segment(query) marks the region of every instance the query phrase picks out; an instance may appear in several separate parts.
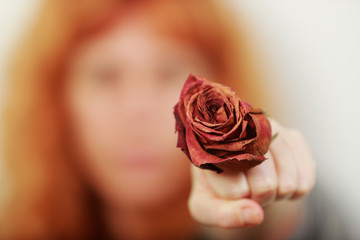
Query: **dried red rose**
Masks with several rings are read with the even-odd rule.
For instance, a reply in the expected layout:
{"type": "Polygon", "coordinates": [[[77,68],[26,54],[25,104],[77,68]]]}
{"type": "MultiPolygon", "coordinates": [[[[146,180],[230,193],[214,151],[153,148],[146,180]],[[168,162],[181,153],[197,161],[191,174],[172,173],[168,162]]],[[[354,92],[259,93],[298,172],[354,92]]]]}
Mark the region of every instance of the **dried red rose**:
{"type": "Polygon", "coordinates": [[[183,87],[179,101],[174,108],[174,113],[176,121],[176,130],[178,133],[178,138],[177,147],[181,148],[193,164],[201,168],[214,170],[219,173],[223,171],[245,171],[259,164],[266,159],[263,155],[268,151],[271,140],[271,129],[270,124],[265,114],[262,109],[254,108],[249,104],[243,101],[237,96],[231,88],[220,84],[212,82],[202,77],[190,74],[183,87]]]}

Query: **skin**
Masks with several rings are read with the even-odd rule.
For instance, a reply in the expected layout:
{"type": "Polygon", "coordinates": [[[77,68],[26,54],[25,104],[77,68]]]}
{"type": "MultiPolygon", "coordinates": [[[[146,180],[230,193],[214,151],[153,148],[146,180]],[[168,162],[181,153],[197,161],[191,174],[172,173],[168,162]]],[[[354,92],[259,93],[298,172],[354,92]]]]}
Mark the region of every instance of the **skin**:
{"type": "MultiPolygon", "coordinates": [[[[104,33],[86,41],[75,51],[70,62],[66,80],[64,97],[69,115],[73,145],[77,155],[78,165],[85,179],[96,191],[102,200],[104,217],[111,233],[115,237],[121,236],[130,239],[174,239],[174,236],[185,239],[195,231],[199,223],[224,228],[240,228],[259,225],[264,221],[264,210],[272,223],[261,225],[262,232],[270,232],[285,219],[290,219],[296,212],[300,204],[273,204],[277,200],[288,198],[298,198],[310,192],[314,184],[315,168],[311,153],[304,139],[298,131],[284,127],[274,120],[270,120],[274,131],[279,133],[266,156],[268,160],[245,173],[219,175],[212,171],[202,170],[190,165],[186,157],[176,146],[177,137],[174,131],[173,105],[177,102],[183,83],[190,72],[212,79],[214,75],[203,56],[194,49],[168,37],[159,35],[141,16],[132,16],[104,33]],[[279,215],[280,209],[289,209],[286,214],[279,215]]],[[[251,230],[243,230],[240,234],[244,235],[251,234],[251,230]]]]}

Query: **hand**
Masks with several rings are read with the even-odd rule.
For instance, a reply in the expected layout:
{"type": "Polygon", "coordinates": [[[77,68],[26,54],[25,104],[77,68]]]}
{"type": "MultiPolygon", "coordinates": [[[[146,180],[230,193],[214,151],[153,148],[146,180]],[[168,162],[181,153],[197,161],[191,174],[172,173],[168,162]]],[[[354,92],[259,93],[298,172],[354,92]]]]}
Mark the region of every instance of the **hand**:
{"type": "Polygon", "coordinates": [[[191,167],[192,175],[192,189],[189,201],[189,208],[192,215],[197,221],[207,225],[214,225],[219,227],[228,228],[255,226],[259,224],[263,221],[264,217],[263,207],[267,206],[276,200],[283,199],[292,199],[301,197],[310,192],[314,185],[315,181],[315,165],[310,150],[301,134],[296,130],[284,127],[274,120],[269,119],[271,123],[273,134],[278,133],[278,135],[273,141],[270,146],[270,150],[264,155],[268,158],[263,163],[245,172],[241,172],[233,174],[224,172],[220,174],[209,170],[200,169],[192,165],[191,167]]]}

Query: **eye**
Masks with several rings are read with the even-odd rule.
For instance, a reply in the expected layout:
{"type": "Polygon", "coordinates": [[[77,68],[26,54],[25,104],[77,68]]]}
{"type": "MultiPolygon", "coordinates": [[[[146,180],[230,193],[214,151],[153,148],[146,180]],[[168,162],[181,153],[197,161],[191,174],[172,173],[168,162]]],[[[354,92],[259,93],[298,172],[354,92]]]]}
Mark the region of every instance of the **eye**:
{"type": "Polygon", "coordinates": [[[108,65],[98,65],[100,66],[95,66],[91,68],[89,72],[89,76],[92,81],[92,82],[98,86],[115,86],[120,80],[120,73],[119,69],[114,66],[108,65]]]}
{"type": "Polygon", "coordinates": [[[175,85],[181,84],[181,80],[187,76],[187,68],[180,63],[182,62],[171,60],[167,60],[169,61],[162,61],[156,68],[156,78],[159,84],[163,86],[170,85],[172,86],[175,85]]]}
{"type": "Polygon", "coordinates": [[[178,68],[177,70],[175,66],[171,66],[167,65],[168,66],[162,66],[157,69],[157,73],[156,74],[159,81],[163,83],[169,82],[173,81],[176,77],[178,73],[178,68]]]}

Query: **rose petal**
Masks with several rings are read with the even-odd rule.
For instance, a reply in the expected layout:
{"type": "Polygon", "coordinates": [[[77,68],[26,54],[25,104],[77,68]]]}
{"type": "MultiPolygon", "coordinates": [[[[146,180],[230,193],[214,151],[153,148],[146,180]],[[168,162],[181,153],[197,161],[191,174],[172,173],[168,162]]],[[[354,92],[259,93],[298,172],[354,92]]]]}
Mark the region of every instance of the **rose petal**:
{"type": "Polygon", "coordinates": [[[179,104],[176,104],[174,108],[174,113],[176,120],[176,131],[178,134],[177,147],[180,147],[185,154],[190,158],[189,152],[187,147],[185,133],[186,135],[184,124],[183,126],[182,121],[179,112],[179,104]]]}
{"type": "Polygon", "coordinates": [[[260,155],[262,155],[266,153],[269,147],[271,140],[271,127],[270,123],[265,114],[250,114],[254,122],[257,136],[253,144],[253,146],[254,146],[252,150],[260,155]]]}
{"type": "Polygon", "coordinates": [[[217,157],[217,156],[212,155],[204,150],[199,143],[189,123],[185,123],[186,135],[186,142],[189,150],[190,158],[190,159],[196,166],[200,166],[202,164],[217,162],[221,161],[222,159],[217,157]]]}
{"type": "Polygon", "coordinates": [[[223,85],[209,81],[199,76],[190,75],[186,81],[182,90],[178,104],[174,108],[174,113],[176,121],[176,130],[178,133],[178,141],[177,146],[182,149],[193,164],[201,168],[210,169],[220,172],[224,170],[231,171],[244,171],[260,163],[265,160],[264,155],[268,149],[271,141],[271,129],[270,124],[263,110],[259,108],[254,108],[249,104],[237,97],[232,89],[223,85]]]}
{"type": "Polygon", "coordinates": [[[203,147],[207,150],[211,149],[215,150],[234,151],[242,151],[246,145],[254,141],[255,139],[254,137],[253,139],[249,139],[245,140],[231,142],[216,144],[204,144],[203,147]]]}
{"type": "MultiPolygon", "coordinates": [[[[240,160],[239,158],[227,159],[221,162],[212,164],[215,169],[213,169],[219,173],[218,169],[229,172],[243,172],[248,170],[253,167],[254,167],[263,162],[263,161],[267,159],[263,156],[256,156],[249,154],[242,154],[240,160]]],[[[206,168],[211,169],[208,165],[206,168]]],[[[205,167],[199,166],[203,168],[205,167]]]]}
{"type": "Polygon", "coordinates": [[[209,153],[204,150],[199,143],[188,122],[186,125],[186,140],[188,147],[189,151],[190,159],[196,166],[203,168],[208,168],[218,171],[216,172],[220,172],[225,169],[229,170],[234,168],[238,171],[246,171],[248,166],[254,166],[258,164],[266,158],[262,156],[258,156],[248,153],[244,153],[223,159],[209,153]],[[240,161],[247,161],[247,163],[239,164],[240,161]],[[231,160],[231,163],[226,163],[224,162],[231,160]],[[210,168],[209,164],[215,165],[210,168]],[[233,164],[235,159],[237,164],[233,164]],[[250,161],[255,161],[251,163],[250,161]]]}
{"type": "Polygon", "coordinates": [[[216,130],[203,125],[204,124],[199,123],[194,121],[195,122],[191,122],[191,123],[193,126],[194,127],[193,130],[202,135],[202,133],[207,133],[213,135],[218,135],[222,136],[223,134],[224,133],[216,130]],[[200,130],[201,132],[198,131],[200,130]]]}

